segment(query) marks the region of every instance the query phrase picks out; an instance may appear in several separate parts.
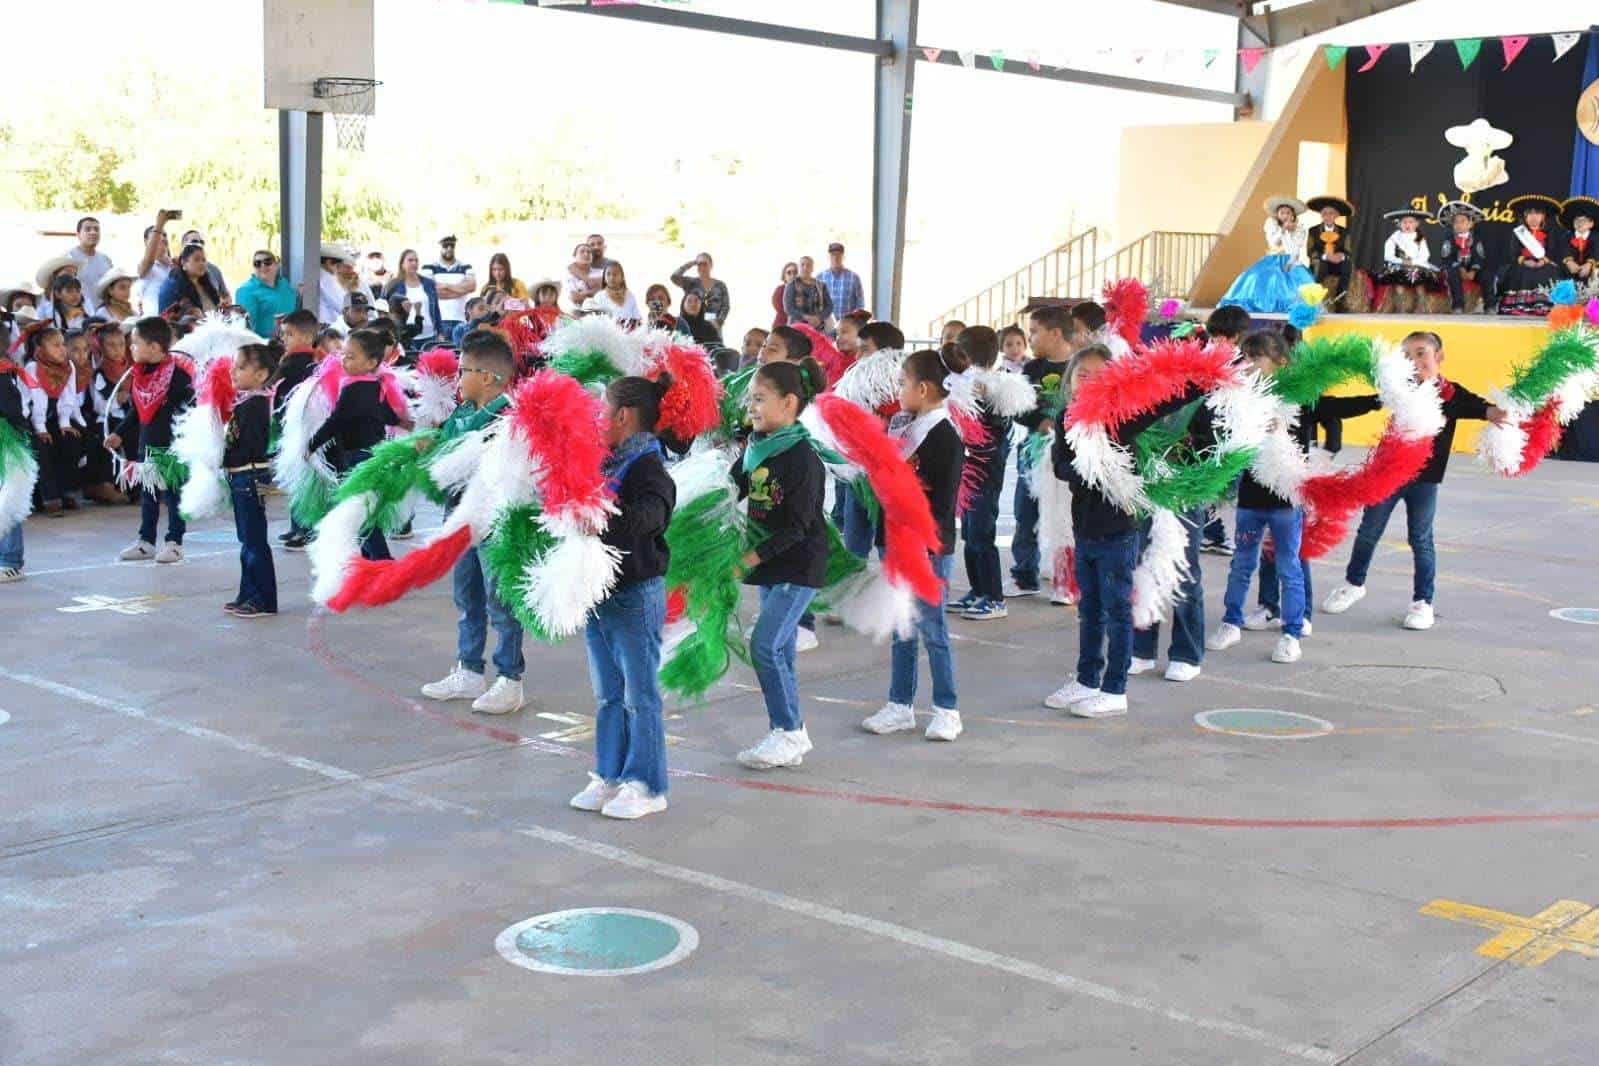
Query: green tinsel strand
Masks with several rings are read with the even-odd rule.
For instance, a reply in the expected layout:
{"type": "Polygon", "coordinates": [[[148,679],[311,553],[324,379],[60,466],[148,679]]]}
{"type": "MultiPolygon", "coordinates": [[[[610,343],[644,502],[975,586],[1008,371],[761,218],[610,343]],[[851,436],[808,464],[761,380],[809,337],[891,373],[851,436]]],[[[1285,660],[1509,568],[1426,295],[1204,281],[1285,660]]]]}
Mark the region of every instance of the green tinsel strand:
{"type": "Polygon", "coordinates": [[[747,394],[750,383],[758,367],[753,366],[726,376],[722,382],[724,391],[720,406],[722,432],[730,439],[734,438],[746,427],[747,407],[747,394]]]}
{"type": "Polygon", "coordinates": [[[21,475],[25,471],[37,468],[30,441],[7,421],[0,420],[0,473],[8,478],[21,475]]]}
{"type": "Polygon", "coordinates": [[[574,379],[586,386],[607,384],[612,380],[622,376],[621,372],[603,352],[569,352],[555,360],[551,365],[551,369],[574,379]]]}
{"type": "Polygon", "coordinates": [[[145,463],[153,467],[168,489],[175,492],[180,491],[188,478],[188,467],[166,448],[153,446],[146,449],[145,463]]]}
{"type": "Polygon", "coordinates": [[[1582,332],[1576,328],[1558,331],[1530,362],[1513,364],[1511,375],[1511,384],[1507,390],[1509,395],[1533,407],[1539,407],[1572,374],[1594,369],[1599,356],[1593,341],[1585,340],[1582,332]]]}
{"type": "Polygon", "coordinates": [[[374,528],[392,531],[400,527],[409,515],[403,514],[405,501],[414,492],[420,492],[439,504],[443,499],[423,462],[427,452],[418,453],[416,442],[421,439],[431,448],[437,436],[436,430],[426,430],[412,435],[383,442],[373,447],[370,458],[351,470],[333,493],[333,503],[339,503],[363,493],[375,494],[379,501],[361,529],[363,537],[374,528]]]}
{"type": "Polygon", "coordinates": [[[290,501],[290,511],[293,518],[302,527],[311,528],[318,524],[332,508],[337,484],[329,482],[313,471],[293,494],[290,501]]]}
{"type": "Polygon", "coordinates": [[[728,669],[734,656],[747,661],[747,655],[734,623],[742,594],[738,572],[739,562],[750,543],[748,526],[733,505],[734,489],[730,486],[704,494],[677,508],[666,532],[670,561],[666,581],[668,588],[685,588],[685,618],[694,623],[695,631],[680,643],[658,674],[665,689],[692,699],[700,698],[728,669]]]}
{"type": "Polygon", "coordinates": [[[823,586],[813,600],[813,611],[822,612],[836,610],[836,605],[833,601],[840,591],[848,591],[840,587],[867,568],[867,562],[849,551],[845,546],[839,533],[830,520],[824,519],[828,550],[823,586]]]}
{"type": "Polygon", "coordinates": [[[544,643],[558,643],[543,628],[534,614],[527,609],[520,593],[525,568],[529,562],[546,554],[554,546],[554,538],[539,522],[541,509],[531,504],[514,507],[501,513],[479,548],[480,561],[502,602],[509,608],[526,631],[544,643]]]}
{"type": "Polygon", "coordinates": [[[1374,355],[1372,339],[1352,333],[1302,342],[1294,348],[1293,359],[1270,377],[1270,389],[1281,401],[1300,406],[1314,405],[1321,396],[1340,383],[1352,378],[1372,382],[1374,355]]]}
{"type": "Polygon", "coordinates": [[[1146,475],[1146,494],[1157,508],[1179,512],[1217,501],[1225,497],[1234,480],[1246,470],[1255,457],[1256,450],[1251,448],[1205,456],[1196,461],[1173,466],[1156,476],[1146,475]]]}

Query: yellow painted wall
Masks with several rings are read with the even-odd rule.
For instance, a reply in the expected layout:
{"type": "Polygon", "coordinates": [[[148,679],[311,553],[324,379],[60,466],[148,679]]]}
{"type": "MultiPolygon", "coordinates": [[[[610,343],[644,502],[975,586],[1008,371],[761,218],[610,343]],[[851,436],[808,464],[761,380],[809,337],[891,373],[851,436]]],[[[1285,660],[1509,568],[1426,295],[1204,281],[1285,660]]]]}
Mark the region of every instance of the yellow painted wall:
{"type": "Polygon", "coordinates": [[[1245,121],[1232,123],[1126,127],[1122,132],[1115,243],[1124,245],[1151,231],[1222,232],[1220,228],[1241,184],[1272,131],[1270,122],[1245,121]]]}
{"type": "MultiPolygon", "coordinates": [[[[1511,363],[1527,361],[1549,336],[1541,321],[1509,323],[1469,316],[1391,316],[1379,320],[1366,316],[1325,315],[1306,335],[1312,339],[1353,333],[1380,336],[1396,344],[1411,330],[1429,330],[1438,334],[1444,343],[1443,375],[1487,399],[1493,389],[1508,385],[1511,363]]],[[[1378,412],[1345,422],[1345,443],[1373,444],[1386,423],[1387,414],[1378,412]]],[[[1454,440],[1454,451],[1473,451],[1483,422],[1460,422],[1454,440]]]]}

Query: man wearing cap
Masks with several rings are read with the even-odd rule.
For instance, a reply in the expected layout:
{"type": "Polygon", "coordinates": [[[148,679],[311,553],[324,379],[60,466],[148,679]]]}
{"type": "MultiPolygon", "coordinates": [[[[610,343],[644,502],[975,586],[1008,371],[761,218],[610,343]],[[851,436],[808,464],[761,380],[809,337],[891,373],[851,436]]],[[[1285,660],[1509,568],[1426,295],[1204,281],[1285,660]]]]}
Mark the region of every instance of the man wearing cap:
{"type": "Polygon", "coordinates": [[[281,275],[280,262],[270,250],[260,248],[252,255],[252,276],[242,284],[236,295],[237,303],[246,309],[253,331],[264,338],[272,336],[278,318],[296,309],[298,305],[298,295],[293,285],[281,275]]]}
{"type": "Polygon", "coordinates": [[[339,320],[330,327],[341,336],[347,338],[354,330],[366,327],[372,320],[373,302],[364,287],[360,287],[346,294],[343,311],[339,320]]]}
{"type": "Polygon", "coordinates": [[[339,277],[339,267],[343,264],[353,265],[353,258],[347,248],[332,242],[322,242],[319,252],[319,259],[322,272],[319,279],[319,302],[317,314],[319,323],[326,326],[333,326],[341,318],[345,303],[346,289],[339,277]]]}
{"type": "Polygon", "coordinates": [[[1495,271],[1489,266],[1486,247],[1473,228],[1487,217],[1478,207],[1462,200],[1443,203],[1437,214],[1438,221],[1452,229],[1441,250],[1439,267],[1450,293],[1453,312],[1465,313],[1465,287],[1467,282],[1476,282],[1482,289],[1482,308],[1486,313],[1495,307],[1495,271]]]}
{"type": "Polygon", "coordinates": [[[431,277],[436,287],[441,320],[438,326],[439,336],[450,337],[455,327],[465,321],[465,300],[476,293],[475,273],[472,266],[458,260],[455,255],[457,243],[456,235],[447,235],[439,240],[439,260],[421,269],[424,275],[431,277]]]}
{"type": "Polygon", "coordinates": [[[702,252],[691,261],[682,265],[671,276],[671,281],[686,294],[693,293],[700,296],[705,314],[716,326],[719,332],[724,328],[730,312],[730,299],[727,287],[723,281],[712,277],[712,258],[709,253],[702,252]],[[694,276],[688,275],[691,267],[696,271],[694,276]]]}
{"type": "Polygon", "coordinates": [[[859,275],[843,266],[845,248],[842,243],[834,242],[827,247],[831,266],[819,275],[820,280],[829,293],[832,314],[835,319],[841,319],[852,312],[865,307],[863,286],[859,275]]]}
{"type": "MultiPolygon", "coordinates": [[[[78,243],[66,253],[79,265],[77,273],[84,290],[86,303],[91,299],[90,294],[97,291],[99,279],[114,265],[109,257],[98,251],[101,235],[101,225],[98,219],[87,215],[78,221],[76,229],[78,243]]],[[[92,313],[96,305],[91,305],[88,310],[92,313]]]]}
{"type": "Polygon", "coordinates": [[[176,212],[160,210],[154,225],[146,228],[144,232],[145,247],[136,272],[139,279],[135,286],[136,305],[141,314],[154,315],[158,313],[159,295],[172,269],[172,256],[164,226],[176,216],[176,212]]]}
{"type": "Polygon", "coordinates": [[[1342,297],[1347,290],[1352,274],[1352,262],[1346,227],[1338,224],[1339,217],[1350,219],[1354,212],[1352,205],[1340,197],[1325,195],[1310,199],[1306,205],[1310,210],[1318,212],[1322,220],[1321,224],[1311,233],[1307,242],[1307,256],[1310,268],[1316,280],[1328,289],[1327,307],[1338,308],[1342,297]]]}

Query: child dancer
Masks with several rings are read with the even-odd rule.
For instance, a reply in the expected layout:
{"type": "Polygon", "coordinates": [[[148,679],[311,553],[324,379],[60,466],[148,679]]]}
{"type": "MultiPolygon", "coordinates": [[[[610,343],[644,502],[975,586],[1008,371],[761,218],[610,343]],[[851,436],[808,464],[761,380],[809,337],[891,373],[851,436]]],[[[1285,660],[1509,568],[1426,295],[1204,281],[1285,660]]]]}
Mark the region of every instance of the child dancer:
{"type": "Polygon", "coordinates": [[[798,364],[784,362],[763,364],[751,383],[749,403],[753,432],[731,473],[742,497],[749,497],[748,517],[759,542],[743,557],[744,582],[759,587],[760,611],[750,637],[751,659],[763,693],[771,730],[762,741],[737,755],[739,763],[753,769],[799,766],[812,745],[800,714],[795,671],[796,637],[800,618],[825,580],[828,546],[823,509],[826,472],[798,418],[810,399],[826,389],[825,375],[817,361],[808,359],[798,364]]]}
{"type": "MultiPolygon", "coordinates": [[[[930,559],[947,595],[955,537],[955,522],[964,458],[964,447],[944,405],[948,394],[943,381],[967,366],[956,345],[949,345],[950,356],[927,350],[911,353],[903,362],[899,412],[889,427],[918,476],[940,530],[940,551],[930,559]]],[[[957,703],[954,664],[943,605],[917,601],[916,633],[905,639],[896,634],[892,642],[892,672],[888,704],[861,723],[868,732],[884,734],[915,728],[913,708],[917,678],[918,637],[926,644],[933,687],[933,716],[924,736],[929,740],[954,741],[963,730],[957,703]]],[[[997,338],[987,329],[990,362],[997,347],[997,338]]]]}
{"type": "MultiPolygon", "coordinates": [[[[525,668],[522,627],[483,570],[478,549],[471,546],[458,559],[452,571],[454,603],[459,613],[457,662],[453,670],[441,680],[422,685],[422,695],[435,700],[473,699],[472,710],[487,714],[508,714],[520,709],[525,701],[522,678],[525,668]],[[494,663],[499,676],[491,689],[486,685],[484,654],[490,622],[498,635],[494,663]]],[[[515,377],[515,360],[510,345],[500,334],[476,329],[463,337],[460,366],[460,404],[439,428],[434,448],[487,426],[510,406],[507,392],[515,377]]],[[[446,516],[459,502],[458,496],[447,503],[446,516]]]]}
{"type": "Polygon", "coordinates": [[[658,680],[666,602],[664,580],[670,557],[665,535],[676,501],[676,487],[666,471],[660,445],[654,435],[662,399],[672,382],[665,372],[655,381],[636,376],[617,379],[608,386],[605,432],[612,451],[602,465],[615,497],[617,511],[610,519],[602,540],[621,554],[617,586],[591,613],[584,633],[596,701],[596,763],[588,786],[570,801],[571,806],[620,819],[634,819],[667,809],[668,786],[662,700],[658,680]]]}
{"type": "MultiPolygon", "coordinates": [[[[298,386],[312,376],[322,356],[316,345],[319,326],[314,311],[299,309],[286,315],[280,320],[279,327],[285,353],[280,361],[274,389],[274,420],[279,429],[291,394],[298,386]]],[[[312,530],[299,524],[290,508],[290,529],[277,538],[287,551],[303,551],[310,540],[312,530]]]]}
{"type": "Polygon", "coordinates": [[[1420,230],[1421,223],[1434,221],[1427,212],[1408,208],[1385,213],[1384,218],[1396,222],[1396,228],[1384,243],[1384,268],[1375,281],[1386,288],[1379,307],[1381,311],[1399,313],[1424,313],[1427,309],[1427,290],[1439,288],[1438,270],[1432,264],[1429,243],[1420,230]]]}
{"type": "MultiPolygon", "coordinates": [[[[21,477],[32,428],[29,415],[31,398],[29,376],[4,354],[0,354],[0,422],[0,447],[5,447],[5,454],[0,454],[0,477],[21,477]]],[[[23,580],[24,554],[23,526],[29,504],[19,489],[18,513],[0,513],[0,583],[11,583],[23,580]]]]}
{"type": "Polygon", "coordinates": [[[232,375],[236,398],[224,438],[223,467],[227,475],[240,547],[240,582],[237,597],[223,606],[223,610],[236,618],[253,619],[277,614],[277,589],[272,555],[267,536],[267,519],[258,486],[270,479],[269,444],[271,433],[271,395],[267,385],[279,363],[278,348],[265,344],[249,344],[240,349],[233,360],[232,375]]]}
{"type": "Polygon", "coordinates": [[[47,324],[30,327],[25,336],[26,372],[34,382],[29,400],[39,465],[38,492],[43,512],[52,517],[60,517],[65,510],[76,510],[78,505],[70,493],[77,480],[77,463],[81,453],[83,419],[79,409],[79,390],[75,367],[68,358],[62,330],[47,324]]]}
{"type": "Polygon", "coordinates": [[[1347,200],[1330,194],[1308,199],[1306,206],[1320,215],[1321,223],[1310,235],[1307,248],[1308,261],[1315,279],[1328,289],[1327,307],[1337,309],[1348,288],[1352,275],[1352,255],[1346,227],[1337,224],[1339,218],[1352,219],[1354,208],[1347,200]]]}
{"type": "Polygon", "coordinates": [[[1436,333],[1416,330],[1404,338],[1403,347],[1419,381],[1438,381],[1446,424],[1434,439],[1431,458],[1414,481],[1396,491],[1390,498],[1364,510],[1346,572],[1345,583],[1330,594],[1322,607],[1327,614],[1344,613],[1366,595],[1365,582],[1373,556],[1393,510],[1402,499],[1406,506],[1408,540],[1414,558],[1413,600],[1402,624],[1407,630],[1428,630],[1435,624],[1433,604],[1436,576],[1436,558],[1432,536],[1439,489],[1449,460],[1458,419],[1486,420],[1502,425],[1509,419],[1508,413],[1441,375],[1444,345],[1436,333]]]}
{"type": "MultiPolygon", "coordinates": [[[[371,448],[383,440],[390,425],[409,425],[385,396],[380,368],[387,349],[385,335],[371,328],[352,332],[346,342],[342,357],[342,365],[346,375],[331,413],[308,442],[308,450],[312,455],[331,441],[335,446],[329,457],[333,471],[342,475],[369,458],[371,448]]],[[[367,559],[384,560],[392,558],[381,528],[374,526],[362,544],[362,556],[367,559]]]]}
{"type": "Polygon", "coordinates": [[[1595,223],[1599,220],[1599,200],[1586,196],[1574,196],[1563,202],[1559,220],[1568,230],[1562,262],[1568,275],[1579,287],[1592,289],[1599,274],[1599,241],[1594,238],[1595,223]]]}
{"type": "MultiPolygon", "coordinates": [[[[1242,307],[1234,305],[1219,307],[1212,311],[1204,325],[1204,333],[1211,343],[1224,342],[1236,344],[1249,329],[1251,320],[1248,312],[1242,307]]],[[[1200,550],[1207,553],[1230,556],[1234,550],[1218,506],[1213,504],[1207,506],[1200,550]]]]}
{"type": "Polygon", "coordinates": [[[1028,346],[1026,333],[1017,325],[1007,325],[999,333],[1002,358],[1002,369],[1009,372],[1022,373],[1028,360],[1028,346]]]}
{"type": "Polygon", "coordinates": [[[125,437],[135,437],[137,462],[155,467],[154,477],[163,485],[158,491],[147,482],[141,490],[141,521],[138,540],[118,554],[119,561],[139,561],[152,558],[159,564],[179,563],[183,557],[182,540],[187,527],[179,511],[179,487],[160,473],[163,457],[172,444],[174,416],[194,399],[194,382],[187,365],[181,365],[169,352],[174,337],[170,324],[160,317],[146,317],[135,323],[131,343],[133,363],[132,392],[134,407],[104,443],[113,453],[121,449],[125,437]],[[154,545],[162,502],[167,506],[168,524],[166,541],[158,553],[154,545]]]}
{"type": "MultiPolygon", "coordinates": [[[[980,396],[981,423],[988,442],[966,449],[965,464],[977,470],[977,492],[960,518],[966,572],[970,590],[964,597],[949,604],[948,609],[972,620],[993,620],[1007,618],[1000,557],[996,541],[999,509],[1009,450],[1008,439],[1011,419],[993,413],[980,396]]],[[[984,370],[992,369],[998,355],[1000,338],[990,327],[974,326],[962,331],[955,344],[960,362],[984,370]]]]}

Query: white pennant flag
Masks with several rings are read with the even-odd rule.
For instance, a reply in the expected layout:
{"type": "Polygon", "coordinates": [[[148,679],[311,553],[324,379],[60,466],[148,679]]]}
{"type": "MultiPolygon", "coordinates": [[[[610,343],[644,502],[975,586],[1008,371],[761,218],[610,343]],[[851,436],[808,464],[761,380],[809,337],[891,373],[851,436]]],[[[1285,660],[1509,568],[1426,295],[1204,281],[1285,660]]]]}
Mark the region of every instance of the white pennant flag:
{"type": "Polygon", "coordinates": [[[974,50],[958,51],[958,55],[964,67],[971,68],[974,64],[976,54],[974,50]]]}
{"type": "Polygon", "coordinates": [[[1581,38],[1581,33],[1556,33],[1551,35],[1554,49],[1553,61],[1557,61],[1573,48],[1581,38]]]}
{"type": "Polygon", "coordinates": [[[1409,42],[1410,65],[1413,74],[1416,70],[1418,65],[1434,48],[1436,42],[1430,41],[1409,42]]]}

